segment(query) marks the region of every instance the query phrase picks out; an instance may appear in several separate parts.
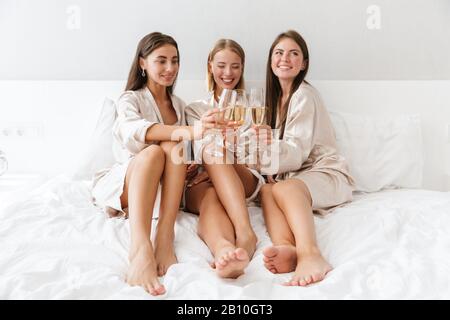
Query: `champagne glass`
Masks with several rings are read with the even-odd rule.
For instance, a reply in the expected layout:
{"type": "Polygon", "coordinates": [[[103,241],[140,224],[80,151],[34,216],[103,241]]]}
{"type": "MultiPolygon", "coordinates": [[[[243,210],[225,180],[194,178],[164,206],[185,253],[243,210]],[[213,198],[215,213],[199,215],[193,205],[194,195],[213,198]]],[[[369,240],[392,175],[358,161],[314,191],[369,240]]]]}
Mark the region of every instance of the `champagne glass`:
{"type": "Polygon", "coordinates": [[[223,141],[222,130],[224,125],[230,120],[232,120],[233,111],[233,107],[236,99],[236,94],[233,90],[229,89],[223,89],[219,100],[218,107],[219,111],[215,114],[215,120],[217,129],[214,130],[214,142],[210,149],[206,149],[205,152],[216,157],[223,157],[223,152],[221,151],[223,148],[223,141]]]}
{"type": "Polygon", "coordinates": [[[248,106],[247,94],[246,94],[245,90],[241,89],[234,89],[235,94],[234,105],[230,109],[229,120],[233,120],[233,129],[230,134],[227,134],[227,146],[230,150],[239,152],[237,141],[239,141],[239,137],[240,129],[245,123],[247,118],[248,106]],[[233,141],[233,143],[230,143],[229,140],[233,141]],[[237,147],[234,148],[235,144],[237,147]]]}
{"type": "MultiPolygon", "coordinates": [[[[252,88],[250,92],[250,106],[252,118],[252,121],[253,125],[259,126],[263,124],[264,124],[267,110],[267,108],[265,105],[265,100],[264,89],[262,88],[252,88]]],[[[257,140],[256,149],[258,150],[259,149],[258,142],[257,140]]]]}
{"type": "Polygon", "coordinates": [[[234,121],[235,125],[238,129],[245,123],[248,107],[248,102],[245,90],[241,89],[237,89],[235,90],[236,94],[236,98],[235,103],[233,110],[233,114],[232,119],[234,121]]]}

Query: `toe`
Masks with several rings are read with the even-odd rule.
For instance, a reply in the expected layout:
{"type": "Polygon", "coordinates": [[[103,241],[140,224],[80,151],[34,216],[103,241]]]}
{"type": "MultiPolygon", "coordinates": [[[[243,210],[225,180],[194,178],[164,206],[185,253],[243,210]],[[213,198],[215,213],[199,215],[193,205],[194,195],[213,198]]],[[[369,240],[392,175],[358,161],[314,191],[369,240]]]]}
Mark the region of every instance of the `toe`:
{"type": "Polygon", "coordinates": [[[161,295],[165,293],[166,291],[165,292],[165,287],[163,285],[159,284],[159,285],[155,287],[155,289],[156,293],[161,295]]]}
{"type": "Polygon", "coordinates": [[[275,274],[276,272],[277,274],[277,272],[276,268],[270,268],[269,271],[275,274]]]}
{"type": "Polygon", "coordinates": [[[223,267],[227,264],[225,260],[221,257],[218,261],[217,264],[219,268],[222,267],[223,267]]]}
{"type": "Polygon", "coordinates": [[[148,285],[146,291],[150,293],[150,294],[154,296],[156,295],[156,291],[152,285],[148,285]]]}
{"type": "Polygon", "coordinates": [[[307,276],[306,275],[305,280],[307,284],[311,284],[313,281],[312,276],[307,276]]]}
{"type": "Polygon", "coordinates": [[[291,280],[291,285],[294,286],[300,286],[301,285],[301,281],[297,280],[293,280],[292,282],[291,280]]]}
{"type": "Polygon", "coordinates": [[[228,255],[231,261],[232,260],[236,260],[237,256],[236,258],[236,254],[233,250],[233,252],[230,252],[228,255]]]}
{"type": "Polygon", "coordinates": [[[306,280],[303,278],[298,281],[300,286],[306,286],[307,284],[306,280]]]}

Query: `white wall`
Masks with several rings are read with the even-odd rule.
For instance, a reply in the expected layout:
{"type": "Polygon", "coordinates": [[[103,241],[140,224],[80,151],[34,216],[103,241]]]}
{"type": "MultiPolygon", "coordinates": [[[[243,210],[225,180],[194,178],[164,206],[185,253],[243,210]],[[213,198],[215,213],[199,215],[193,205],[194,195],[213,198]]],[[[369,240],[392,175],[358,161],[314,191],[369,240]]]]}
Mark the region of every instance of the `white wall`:
{"type": "Polygon", "coordinates": [[[0,80],[120,80],[126,77],[138,40],[148,33],[156,30],[172,35],[179,42],[181,57],[181,80],[203,80],[205,61],[208,51],[218,38],[229,37],[241,43],[247,54],[246,79],[263,79],[268,48],[277,34],[290,28],[297,29],[305,38],[311,50],[310,78],[324,80],[409,80],[450,79],[450,1],[444,0],[215,0],[0,0],[0,80]],[[376,27],[377,7],[379,11],[379,29],[369,29],[367,25],[376,27]]]}
{"type": "MultiPolygon", "coordinates": [[[[0,115],[0,148],[6,152],[10,163],[10,172],[55,174],[74,170],[79,164],[86,151],[105,96],[115,99],[123,89],[124,81],[0,81],[0,92],[2,92],[2,111],[0,115]],[[41,126],[42,130],[38,136],[21,137],[6,137],[1,134],[1,127],[14,127],[17,125],[41,126]],[[4,117],[4,107],[8,108],[8,117],[4,117]]],[[[424,144],[424,188],[439,190],[449,190],[450,164],[450,142],[447,130],[450,125],[450,81],[330,81],[312,80],[312,84],[318,88],[328,109],[338,111],[385,117],[389,117],[401,114],[421,114],[424,144]]],[[[177,84],[176,93],[187,102],[194,101],[205,94],[204,81],[190,81],[182,80],[177,84]]],[[[263,82],[247,82],[248,87],[261,86],[263,82]]]]}
{"type": "Polygon", "coordinates": [[[449,146],[446,134],[447,125],[450,121],[449,106],[449,81],[436,81],[450,79],[450,0],[445,0],[227,0],[130,0],[124,1],[88,0],[0,0],[0,128],[25,128],[25,138],[0,136],[0,148],[8,153],[11,172],[60,172],[75,167],[95,123],[104,96],[116,97],[122,90],[138,40],[147,33],[158,30],[174,36],[180,46],[181,64],[177,93],[189,102],[203,93],[206,56],[214,41],[223,37],[233,38],[242,44],[247,54],[245,78],[256,81],[264,80],[267,51],[275,36],[280,32],[292,28],[300,31],[308,43],[311,55],[309,79],[320,89],[330,109],[389,115],[395,113],[420,113],[424,121],[424,137],[426,145],[426,172],[424,186],[440,190],[446,188],[445,172],[450,175],[449,146]]]}

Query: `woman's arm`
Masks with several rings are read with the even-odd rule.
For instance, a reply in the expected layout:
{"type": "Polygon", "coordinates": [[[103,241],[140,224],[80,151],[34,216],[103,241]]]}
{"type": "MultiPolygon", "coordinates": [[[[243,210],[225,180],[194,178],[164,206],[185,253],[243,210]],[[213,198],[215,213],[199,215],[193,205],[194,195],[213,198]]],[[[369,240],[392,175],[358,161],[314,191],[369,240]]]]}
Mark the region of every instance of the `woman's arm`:
{"type": "Polygon", "coordinates": [[[313,147],[314,130],[316,111],[314,97],[309,91],[303,93],[294,101],[287,119],[283,139],[273,139],[269,149],[263,153],[261,171],[261,173],[270,175],[299,170],[304,162],[308,159],[310,153],[313,147]]]}
{"type": "Polygon", "coordinates": [[[148,128],[145,137],[146,144],[152,141],[170,141],[193,140],[197,140],[202,138],[203,134],[206,130],[214,127],[216,123],[215,119],[215,115],[218,111],[218,109],[208,109],[202,116],[199,121],[194,124],[195,125],[185,126],[173,125],[155,124],[148,128]]]}

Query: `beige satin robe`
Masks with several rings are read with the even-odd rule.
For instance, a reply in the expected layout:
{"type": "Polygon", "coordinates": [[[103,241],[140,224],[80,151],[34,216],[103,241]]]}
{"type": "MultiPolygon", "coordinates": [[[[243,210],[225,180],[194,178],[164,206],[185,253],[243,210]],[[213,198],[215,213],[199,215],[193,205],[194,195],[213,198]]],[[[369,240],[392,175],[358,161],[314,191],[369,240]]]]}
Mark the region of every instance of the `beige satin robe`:
{"type": "MultiPolygon", "coordinates": [[[[203,114],[209,109],[214,107],[218,107],[218,103],[213,99],[212,100],[213,94],[211,91],[206,98],[202,100],[195,101],[186,106],[185,111],[187,124],[193,126],[195,122],[200,120],[203,114]]],[[[194,158],[197,163],[202,163],[202,156],[203,148],[206,144],[211,142],[210,137],[205,137],[200,140],[193,141],[193,146],[194,158]]],[[[258,181],[257,186],[253,194],[249,196],[246,200],[248,204],[255,205],[256,203],[251,202],[256,199],[259,193],[260,188],[264,183],[264,179],[258,171],[254,169],[248,168],[258,181]]],[[[247,121],[239,130],[243,133],[249,129],[251,124],[247,121]]]]}
{"type": "MultiPolygon", "coordinates": [[[[121,208],[120,196],[122,195],[126,173],[129,164],[136,154],[148,146],[157,142],[146,143],[145,138],[148,129],[155,124],[163,123],[163,119],[153,96],[148,88],[144,88],[136,91],[126,91],[119,98],[117,102],[117,117],[112,130],[113,134],[114,144],[119,145],[122,149],[120,159],[116,159],[117,163],[109,168],[105,168],[96,173],[93,180],[92,194],[95,204],[101,207],[111,216],[126,215],[126,208],[121,208]]],[[[184,110],[186,104],[180,99],[172,94],[171,99],[178,119],[175,125],[186,125],[184,110]]]]}
{"type": "Polygon", "coordinates": [[[337,149],[335,133],[330,118],[317,90],[307,83],[302,83],[298,90],[292,95],[288,108],[284,136],[280,139],[280,130],[274,130],[274,140],[271,146],[272,154],[266,157],[272,158],[272,165],[261,168],[261,174],[276,174],[277,181],[293,178],[302,180],[307,186],[311,194],[313,205],[313,210],[318,213],[325,214],[335,207],[351,200],[354,187],[354,182],[349,172],[349,168],[345,158],[340,155],[337,149]]]}

